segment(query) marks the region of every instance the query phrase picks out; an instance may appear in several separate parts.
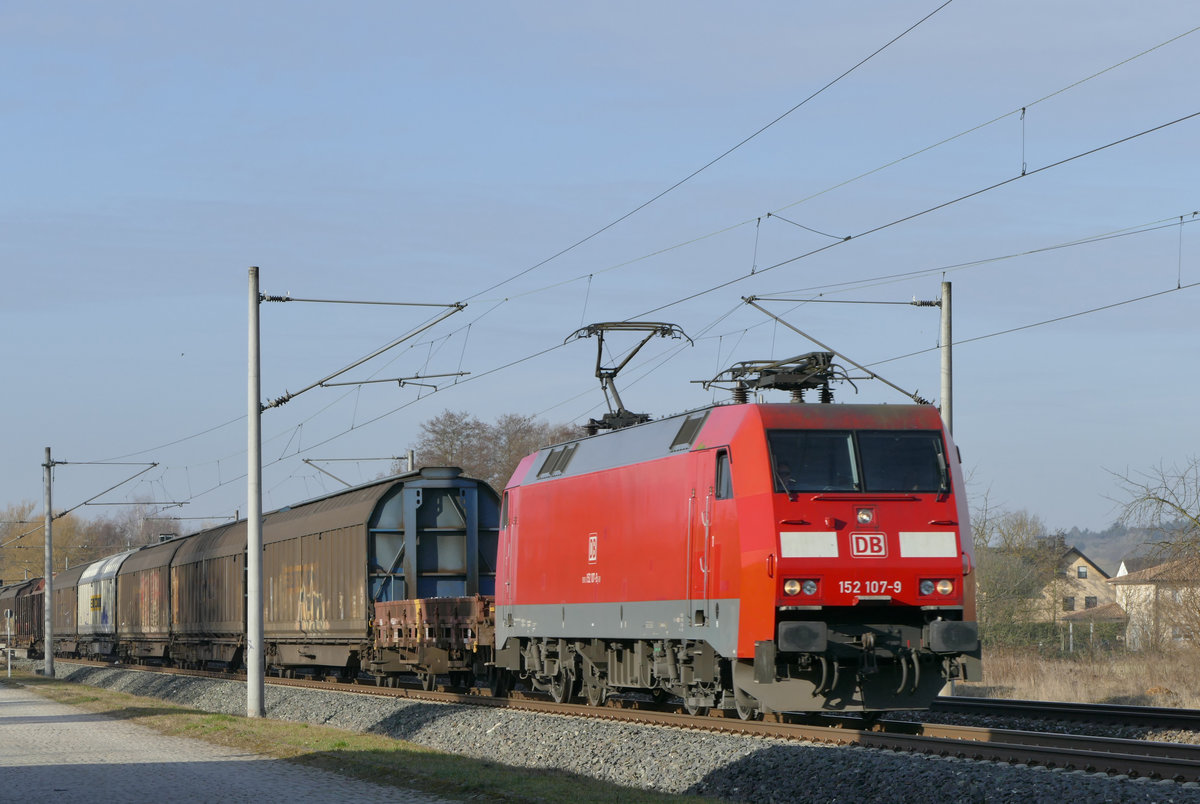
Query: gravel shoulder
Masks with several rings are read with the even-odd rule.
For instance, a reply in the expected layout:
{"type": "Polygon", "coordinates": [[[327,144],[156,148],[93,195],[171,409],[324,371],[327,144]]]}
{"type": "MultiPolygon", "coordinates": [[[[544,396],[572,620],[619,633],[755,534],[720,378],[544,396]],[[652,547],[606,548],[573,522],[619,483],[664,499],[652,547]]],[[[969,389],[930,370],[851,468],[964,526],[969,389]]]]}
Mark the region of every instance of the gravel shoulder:
{"type": "MultiPolygon", "coordinates": [[[[900,754],[868,748],[821,746],[768,739],[706,734],[688,730],[633,725],[448,704],[386,699],[340,692],[266,686],[266,715],[279,720],[328,725],[355,731],[379,734],[462,756],[500,762],[515,768],[556,769],[648,791],[706,796],[729,801],[778,802],[926,802],[932,800],[995,802],[1200,802],[1200,785],[1149,781],[955,759],[900,754]]],[[[57,663],[56,676],[62,680],[158,698],[212,712],[241,716],[245,711],[245,687],[235,682],[57,663]]]]}

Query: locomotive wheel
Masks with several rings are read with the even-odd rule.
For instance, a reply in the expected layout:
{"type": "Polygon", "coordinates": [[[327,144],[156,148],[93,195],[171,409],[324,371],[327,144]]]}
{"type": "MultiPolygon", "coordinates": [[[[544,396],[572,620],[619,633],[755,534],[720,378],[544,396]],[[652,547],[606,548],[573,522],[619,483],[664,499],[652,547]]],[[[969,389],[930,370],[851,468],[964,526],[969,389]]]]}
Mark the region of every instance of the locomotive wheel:
{"type": "Polygon", "coordinates": [[[601,679],[589,676],[584,682],[584,693],[588,705],[593,706],[600,706],[604,704],[607,698],[608,693],[607,686],[601,679]]]}
{"type": "Polygon", "coordinates": [[[552,677],[550,681],[549,690],[551,697],[556,703],[564,703],[573,697],[576,685],[574,677],[561,670],[557,674],[552,677]]]}
{"type": "Polygon", "coordinates": [[[683,708],[687,714],[694,717],[707,715],[709,711],[709,707],[697,704],[689,703],[688,699],[684,698],[683,708]]]}
{"type": "Polygon", "coordinates": [[[418,672],[417,676],[422,690],[427,691],[433,691],[436,686],[437,675],[431,671],[429,672],[418,672]]]}
{"type": "Polygon", "coordinates": [[[758,706],[757,700],[742,691],[735,686],[734,690],[735,708],[740,719],[745,720],[753,720],[758,718],[760,714],[758,706]]]}

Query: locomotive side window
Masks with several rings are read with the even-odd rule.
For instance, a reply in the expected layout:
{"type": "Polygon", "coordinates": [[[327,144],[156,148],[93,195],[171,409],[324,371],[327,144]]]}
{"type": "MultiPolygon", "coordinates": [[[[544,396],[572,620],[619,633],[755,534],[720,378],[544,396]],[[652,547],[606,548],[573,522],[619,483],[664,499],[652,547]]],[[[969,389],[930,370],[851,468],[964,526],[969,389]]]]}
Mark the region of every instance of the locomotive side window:
{"type": "Polygon", "coordinates": [[[708,410],[686,417],[676,434],[670,446],[670,450],[674,451],[679,448],[690,448],[697,436],[708,415],[708,410]]]}
{"type": "Polygon", "coordinates": [[[856,491],[860,485],[857,466],[854,457],[852,434],[846,431],[781,430],[768,432],[775,491],[856,491]]]}
{"type": "Polygon", "coordinates": [[[562,474],[579,444],[575,443],[554,449],[548,454],[537,474],[539,478],[552,475],[556,476],[562,474]]]}
{"type": "Polygon", "coordinates": [[[935,431],[865,431],[857,433],[866,490],[880,492],[949,492],[947,465],[940,433],[935,431]]]}
{"type": "Polygon", "coordinates": [[[733,497],[732,482],[729,456],[727,450],[722,450],[717,453],[716,462],[715,495],[717,499],[729,499],[733,497]]]}

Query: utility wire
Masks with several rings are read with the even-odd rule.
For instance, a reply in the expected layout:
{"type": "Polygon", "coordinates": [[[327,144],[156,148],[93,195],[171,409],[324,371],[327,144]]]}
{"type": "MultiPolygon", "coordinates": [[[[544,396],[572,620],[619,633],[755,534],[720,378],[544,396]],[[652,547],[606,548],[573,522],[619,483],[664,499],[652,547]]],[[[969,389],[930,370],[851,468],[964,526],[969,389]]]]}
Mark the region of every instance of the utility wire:
{"type": "Polygon", "coordinates": [[[806,196],[767,213],[722,228],[601,269],[595,269],[585,274],[510,296],[516,298],[548,291],[594,275],[620,269],[721,235],[750,224],[760,225],[763,217],[774,217],[804,228],[808,228],[782,217],[779,213],[810,201],[890,168],[997,123],[1060,95],[1195,33],[1200,30],[1198,26],[1096,72],[1088,75],[1035,100],[912,152],[806,196]]]}
{"type": "Polygon", "coordinates": [[[1057,161],[1027,172],[1023,172],[1004,180],[888,222],[868,229],[839,241],[825,245],[761,269],[754,273],[747,273],[635,315],[626,320],[643,318],[736,284],[745,280],[824,252],[836,247],[891,228],[1000,188],[1012,183],[1062,166],[1074,161],[1103,151],[1200,116],[1200,112],[1195,112],[1176,119],[1057,161]]]}
{"type": "MultiPolygon", "coordinates": [[[[1040,104],[1193,34],[1200,30],[1197,26],[1099,71],[1091,74],[1031,102],[892,161],[781,207],[766,216],[784,219],[778,213],[855,182],[1010,117],[1024,109],[1040,104]]],[[[633,259],[542,287],[496,300],[495,305],[463,328],[468,328],[482,318],[511,299],[544,292],[603,273],[622,268],[727,233],[750,223],[760,223],[762,215],[663,248],[633,259]]],[[[138,456],[168,448],[211,433],[244,420],[245,414],[222,423],[173,441],[116,457],[114,460],[138,456]]],[[[555,255],[529,269],[470,297],[474,298],[550,261],[560,255],[555,255]]],[[[448,338],[462,329],[449,333],[448,338]]],[[[756,264],[750,272],[756,274],[756,264]]]]}
{"type": "Polygon", "coordinates": [[[518,272],[468,297],[469,300],[507,284],[566,254],[634,215],[668,194],[748,143],[835,85],[915,29],[954,1],[947,0],[942,4],[870,54],[773,120],[691,173],[628,212],[583,238],[536,264],[518,272]]]}
{"type": "MultiPolygon", "coordinates": [[[[1200,287],[1200,281],[1128,299],[1032,323],[969,338],[953,340],[953,347],[988,339],[1100,312],[1193,288],[1200,287]]],[[[867,364],[873,366],[896,361],[940,350],[940,345],[867,364]]]]}
{"type": "MultiPolygon", "coordinates": [[[[812,98],[815,94],[764,127],[700,169],[674,185],[670,188],[626,215],[584,239],[566,249],[534,266],[501,282],[475,294],[469,298],[473,298],[498,287],[517,278],[565,253],[623,220],[669,192],[696,175],[697,174],[742,146],[774,124],[778,122],[812,98]]],[[[892,162],[886,164],[834,186],[780,208],[780,210],[784,210],[810,200],[818,196],[865,177],[910,158],[920,154],[999,121],[1016,113],[1021,110],[1019,109],[995,118],[985,123],[979,125],[908,155],[892,162]]],[[[1056,91],[1034,101],[1025,104],[1022,108],[1026,108],[1041,103],[1078,86],[1084,83],[1120,67],[1176,41],[1192,34],[1200,30],[1200,25],[1153,47],[1143,51],[1120,62],[1090,75],[1056,91]]],[[[555,283],[545,288],[520,294],[512,298],[538,292],[541,290],[557,287],[588,277],[600,272],[612,270],[632,264],[672,250],[686,246],[717,235],[722,234],[744,225],[758,219],[750,219],[750,221],[744,222],[730,226],[718,231],[692,239],[688,241],[664,248],[650,254],[605,269],[593,270],[583,277],[578,277],[560,282],[555,283]]],[[[222,423],[182,438],[153,447],[117,457],[114,460],[127,457],[132,457],[174,446],[210,433],[244,420],[246,416],[242,415],[234,418],[222,423]]],[[[851,69],[819,91],[823,91],[851,72],[866,61],[872,58],[900,37],[896,38],[851,69]]],[[[944,4],[912,27],[915,27],[925,21],[930,16],[943,8],[944,4]]],[[[507,298],[498,300],[492,311],[510,299],[507,298]]],[[[477,376],[482,377],[500,370],[506,367],[499,367],[491,371],[477,376]]],[[[1047,247],[1046,251],[1053,248],[1062,248],[1072,244],[1065,244],[1057,246],[1047,247]]],[[[669,307],[687,300],[687,297],[667,305],[669,307]]],[[[531,359],[539,355],[535,354],[516,362],[523,362],[524,359],[531,359]]],[[[794,258],[786,262],[794,261],[809,255],[800,255],[800,257],[794,258]]],[[[739,281],[746,277],[740,277],[727,284],[739,281]]],[[[963,264],[965,265],[960,267],[969,267],[969,265],[982,263],[983,261],[979,263],[963,264]]],[[[770,269],[786,263],[782,263],[763,270],[770,270],[770,269]]],[[[870,232],[864,232],[856,236],[861,237],[870,232]]],[[[913,29],[911,28],[900,35],[901,37],[913,29]]],[[[938,269],[927,269],[924,272],[940,270],[938,269]]],[[[363,424],[368,424],[379,419],[377,418],[363,424]]],[[[756,271],[752,270],[752,273],[761,273],[761,271],[756,271]]],[[[915,275],[923,272],[911,272],[915,275]]],[[[903,275],[891,275],[894,277],[899,277],[903,275]]],[[[891,277],[881,277],[880,279],[886,279],[891,277]]],[[[225,485],[225,483],[219,483],[218,486],[225,485]]],[[[925,211],[927,212],[937,208],[933,208],[925,211]]],[[[715,288],[705,292],[711,292],[715,288]]],[[[390,415],[392,411],[384,415],[390,415]]],[[[995,259],[1005,259],[1003,258],[992,258],[995,259]]],[[[983,192],[991,188],[986,188],[983,192]]],[[[926,214],[924,212],[916,214],[926,214]]],[[[451,333],[450,337],[456,333],[451,333]]],[[[965,195],[963,198],[970,197],[965,195]]],[[[781,217],[776,214],[775,217],[781,217]]]]}

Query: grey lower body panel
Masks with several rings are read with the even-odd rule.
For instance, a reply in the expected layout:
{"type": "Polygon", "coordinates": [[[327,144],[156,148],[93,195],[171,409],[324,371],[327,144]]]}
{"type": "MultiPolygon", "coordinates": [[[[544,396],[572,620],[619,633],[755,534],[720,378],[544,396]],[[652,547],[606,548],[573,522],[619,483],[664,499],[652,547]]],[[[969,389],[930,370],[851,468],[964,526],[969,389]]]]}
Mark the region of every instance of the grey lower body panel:
{"type": "Polygon", "coordinates": [[[496,608],[496,635],[498,647],[503,647],[510,638],[547,638],[625,640],[683,640],[707,642],[720,656],[736,657],[740,608],[739,599],[723,599],[704,602],[683,600],[580,604],[500,605],[496,608]]]}

